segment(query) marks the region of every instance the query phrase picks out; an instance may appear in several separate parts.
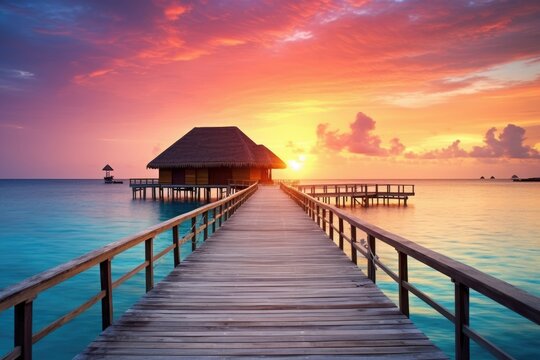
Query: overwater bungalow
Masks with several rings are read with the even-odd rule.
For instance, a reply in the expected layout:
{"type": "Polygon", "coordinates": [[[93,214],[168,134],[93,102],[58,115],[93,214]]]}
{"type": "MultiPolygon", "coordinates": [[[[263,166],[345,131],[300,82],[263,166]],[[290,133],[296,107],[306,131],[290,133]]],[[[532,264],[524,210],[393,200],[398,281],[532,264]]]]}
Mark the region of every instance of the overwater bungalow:
{"type": "Polygon", "coordinates": [[[268,183],[272,181],[272,169],[281,169],[286,167],[285,163],[270,150],[263,145],[258,145],[246,135],[237,127],[195,127],[150,162],[147,167],[153,169],[159,169],[159,183],[163,185],[227,185],[233,182],[243,182],[241,181],[268,183]]]}

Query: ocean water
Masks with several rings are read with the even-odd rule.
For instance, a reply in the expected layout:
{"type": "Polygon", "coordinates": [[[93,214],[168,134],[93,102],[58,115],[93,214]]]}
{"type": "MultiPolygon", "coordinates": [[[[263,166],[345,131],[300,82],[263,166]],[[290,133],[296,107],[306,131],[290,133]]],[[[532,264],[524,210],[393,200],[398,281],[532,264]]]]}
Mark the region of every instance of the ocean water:
{"type": "MultiPolygon", "coordinates": [[[[305,180],[302,184],[339,183],[378,183],[415,184],[416,195],[410,198],[407,206],[397,204],[362,207],[344,207],[343,209],[357,217],[487,273],[535,295],[540,297],[540,183],[517,183],[507,180],[367,180],[341,180],[313,181],[305,180]]],[[[472,328],[517,359],[540,358],[540,327],[478,293],[471,291],[470,321],[472,328]]],[[[453,324],[422,301],[410,294],[410,312],[412,321],[450,356],[454,355],[453,324]]],[[[454,287],[449,278],[409,257],[409,281],[453,312],[454,308],[454,287]]],[[[397,251],[377,240],[377,254],[381,260],[397,273],[397,251]]],[[[377,283],[392,300],[398,302],[397,285],[383,270],[377,270],[377,283]]],[[[493,359],[491,355],[479,347],[471,340],[471,359],[493,359]]],[[[360,267],[367,273],[366,261],[362,261],[360,267]]],[[[359,232],[357,237],[366,239],[365,234],[359,232]]]]}
{"type": "MultiPolygon", "coordinates": [[[[403,183],[415,183],[417,195],[411,199],[407,207],[397,205],[347,208],[354,215],[506,281],[540,297],[540,183],[513,183],[508,181],[448,180],[408,180],[403,183]]],[[[128,185],[105,185],[98,180],[0,180],[0,289],[9,286],[37,273],[177,215],[191,210],[201,205],[193,202],[133,200],[128,185]]],[[[535,358],[540,352],[540,334],[539,327],[474,292],[471,296],[471,323],[473,328],[518,359],[535,358]]],[[[99,270],[95,268],[41,294],[34,302],[34,327],[35,331],[81,304],[99,291],[99,270]]],[[[100,303],[39,342],[34,347],[35,359],[69,359],[83,349],[101,330],[100,303]]],[[[411,319],[441,348],[453,357],[453,329],[450,322],[411,295],[411,319]]],[[[450,280],[421,264],[410,260],[409,278],[412,283],[452,310],[453,306],[453,288],[450,280]]],[[[116,319],[144,293],[144,273],[140,273],[116,289],[113,296],[116,319]]],[[[143,261],[144,247],[139,246],[113,259],[113,278],[117,278],[143,261]]],[[[377,282],[389,297],[397,301],[397,286],[381,271],[377,271],[377,282]]],[[[378,254],[382,260],[396,270],[397,258],[394,250],[385,247],[378,242],[378,254]]],[[[170,254],[159,260],[155,270],[156,282],[172,269],[172,258],[170,254]]],[[[0,331],[0,356],[10,350],[13,342],[9,331],[0,331]]],[[[12,329],[13,310],[0,312],[0,329],[12,329]]],[[[170,234],[166,233],[155,240],[156,253],[170,244],[170,234]]],[[[473,345],[473,358],[488,359],[489,355],[473,345]]],[[[190,244],[185,244],[181,252],[184,259],[190,252],[190,244]]],[[[181,235],[188,232],[189,224],[180,228],[181,235]]],[[[365,182],[360,180],[343,181],[339,182],[365,182]]],[[[360,265],[365,271],[365,262],[360,265]]]]}
{"type": "MultiPolygon", "coordinates": [[[[189,211],[202,205],[196,202],[133,200],[128,184],[103,184],[102,180],[0,180],[0,289],[14,284],[26,278],[124,237],[132,235],[152,225],[189,211]]],[[[95,267],[71,279],[40,294],[34,301],[34,332],[85,302],[99,291],[99,267],[95,267]]],[[[101,332],[101,306],[99,302],[89,310],[34,345],[34,359],[71,359],[101,332]]],[[[117,318],[145,293],[145,272],[140,272],[113,291],[114,318],[117,318]]],[[[144,261],[144,243],[114,258],[112,263],[113,281],[144,261]]],[[[0,329],[11,329],[0,331],[0,356],[12,349],[13,310],[0,312],[0,329]]],[[[155,283],[167,275],[173,268],[172,253],[158,260],[155,270],[155,283]]],[[[155,254],[169,245],[173,241],[168,231],[155,239],[154,246],[155,254]]],[[[185,243],[181,250],[181,258],[185,258],[191,251],[191,244],[185,243]]],[[[188,233],[190,225],[185,224],[179,228],[180,237],[188,233]]]]}

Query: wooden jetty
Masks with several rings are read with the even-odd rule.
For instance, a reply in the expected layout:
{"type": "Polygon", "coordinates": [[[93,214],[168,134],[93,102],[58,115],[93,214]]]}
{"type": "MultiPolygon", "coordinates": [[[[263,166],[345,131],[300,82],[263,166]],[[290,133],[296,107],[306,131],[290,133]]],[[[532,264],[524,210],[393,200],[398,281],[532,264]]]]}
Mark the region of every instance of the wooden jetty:
{"type": "Polygon", "coordinates": [[[129,181],[133,199],[139,198],[143,199],[147,199],[147,190],[149,191],[153,200],[174,199],[194,201],[204,201],[208,202],[212,199],[222,199],[240,190],[244,189],[257,182],[249,180],[229,180],[225,185],[217,184],[162,184],[158,178],[132,178],[129,181]]]}
{"type": "Polygon", "coordinates": [[[409,320],[409,294],[414,294],[455,324],[456,358],[469,359],[469,343],[471,339],[500,358],[511,357],[469,326],[469,288],[540,325],[540,299],[491,276],[351,216],[341,210],[283,184],[280,190],[274,187],[260,187],[255,184],[230,196],[159,224],[131,237],[123,239],[24,281],[0,293],[0,311],[14,308],[14,348],[2,359],[31,359],[33,344],[95,304],[101,301],[103,332],[76,359],[185,359],[248,358],[261,357],[273,359],[436,359],[447,358],[409,320]],[[95,266],[99,266],[101,291],[80,306],[37,332],[32,329],[33,299],[40,293],[95,266]],[[455,283],[455,308],[447,309],[409,282],[407,261],[409,256],[446,275],[455,283]],[[113,290],[139,271],[146,271],[146,295],[113,324],[113,290]],[[141,243],[145,243],[145,256],[140,265],[114,281],[110,273],[115,256],[141,243]],[[386,272],[398,283],[399,303],[397,307],[375,286],[377,268],[386,272]],[[167,278],[154,287],[153,269],[155,261],[173,251],[174,269],[167,278]],[[380,240],[396,249],[398,256],[398,273],[392,272],[376,255],[376,244],[380,240]],[[153,249],[153,240],[158,234],[171,231],[171,245],[156,255],[153,249]],[[183,242],[190,242],[194,253],[180,264],[179,248],[183,242]],[[367,259],[367,277],[358,268],[359,254],[367,259]],[[179,226],[186,222],[191,225],[187,233],[180,233],[179,226]],[[350,257],[341,251],[349,249],[350,257]]]}
{"type": "Polygon", "coordinates": [[[403,203],[407,207],[408,198],[415,195],[415,185],[409,184],[359,184],[354,183],[350,184],[310,184],[294,185],[298,190],[326,203],[330,203],[333,197],[336,206],[344,206],[348,203],[352,206],[360,205],[368,208],[370,204],[389,204],[391,200],[397,200],[398,204],[403,203]]]}

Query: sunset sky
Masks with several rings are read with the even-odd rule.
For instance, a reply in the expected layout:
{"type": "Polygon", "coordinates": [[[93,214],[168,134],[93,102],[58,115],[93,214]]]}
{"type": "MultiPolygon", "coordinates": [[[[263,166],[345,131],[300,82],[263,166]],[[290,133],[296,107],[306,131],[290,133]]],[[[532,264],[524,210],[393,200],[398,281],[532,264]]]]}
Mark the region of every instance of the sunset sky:
{"type": "Polygon", "coordinates": [[[153,177],[157,173],[145,167],[155,156],[195,126],[237,125],[257,143],[265,144],[290,165],[288,170],[275,172],[273,177],[328,178],[476,178],[482,176],[540,176],[540,1],[416,1],[410,0],[238,1],[33,1],[0,1],[0,178],[98,178],[105,163],[111,163],[117,177],[153,177]]]}

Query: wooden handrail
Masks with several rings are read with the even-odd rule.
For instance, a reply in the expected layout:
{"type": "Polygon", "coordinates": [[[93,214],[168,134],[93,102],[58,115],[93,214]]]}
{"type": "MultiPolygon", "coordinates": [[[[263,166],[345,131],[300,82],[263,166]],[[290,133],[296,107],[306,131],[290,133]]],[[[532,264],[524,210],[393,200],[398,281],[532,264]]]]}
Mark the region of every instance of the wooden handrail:
{"type": "Polygon", "coordinates": [[[170,251],[174,251],[174,266],[178,265],[180,261],[179,248],[181,244],[178,233],[179,225],[186,221],[192,221],[196,226],[191,226],[187,238],[192,240],[194,251],[196,246],[196,237],[200,232],[204,232],[203,240],[206,240],[208,224],[212,223],[214,231],[216,222],[219,228],[226,219],[257,190],[259,184],[254,184],[249,187],[224,198],[175,217],[148,228],[132,236],[127,237],[112,243],[22,281],[0,292],[0,312],[15,307],[15,345],[11,352],[2,358],[19,358],[26,359],[31,358],[31,346],[46,335],[66,323],[98,301],[102,299],[102,311],[103,329],[112,323],[112,290],[139,271],[146,270],[146,291],[150,290],[153,285],[153,262],[170,251]],[[49,325],[35,335],[32,332],[32,302],[40,293],[81,273],[100,264],[101,291],[83,304],[49,325]],[[110,267],[113,257],[145,241],[145,258],[143,263],[127,273],[112,283],[110,267]],[[172,228],[172,245],[154,256],[152,242],[156,236],[172,228]],[[197,227],[196,218],[202,214],[203,224],[197,227]],[[210,210],[215,217],[209,222],[208,215],[210,210]]]}
{"type": "Polygon", "coordinates": [[[155,185],[159,184],[159,179],[157,178],[130,178],[129,181],[130,185],[155,185]]]}
{"type": "Polygon", "coordinates": [[[456,324],[456,355],[458,359],[468,359],[469,338],[499,357],[506,358],[507,354],[470,329],[468,321],[469,315],[469,289],[472,289],[530,320],[536,324],[540,324],[540,298],[524,291],[508,283],[405,238],[363,221],[333,206],[320,201],[309,195],[293,187],[284,184],[280,184],[281,189],[300,205],[317,223],[320,209],[326,210],[332,220],[329,224],[331,239],[334,230],[338,231],[340,241],[339,246],[343,249],[342,242],[344,238],[348,241],[354,251],[358,251],[368,259],[368,277],[375,282],[375,266],[381,267],[385,271],[390,271],[389,276],[398,282],[400,299],[399,303],[401,311],[408,316],[409,310],[408,295],[410,291],[456,324]],[[453,314],[413,286],[408,279],[407,255],[425,264],[450,278],[455,284],[456,291],[455,314],[453,314]],[[379,240],[393,247],[398,252],[399,266],[399,274],[392,273],[376,256],[375,247],[375,240],[379,240]],[[348,223],[354,231],[354,238],[358,229],[367,234],[367,246],[361,246],[342,236],[342,221],[348,223]],[[339,223],[338,229],[333,225],[336,217],[339,223]]]}

